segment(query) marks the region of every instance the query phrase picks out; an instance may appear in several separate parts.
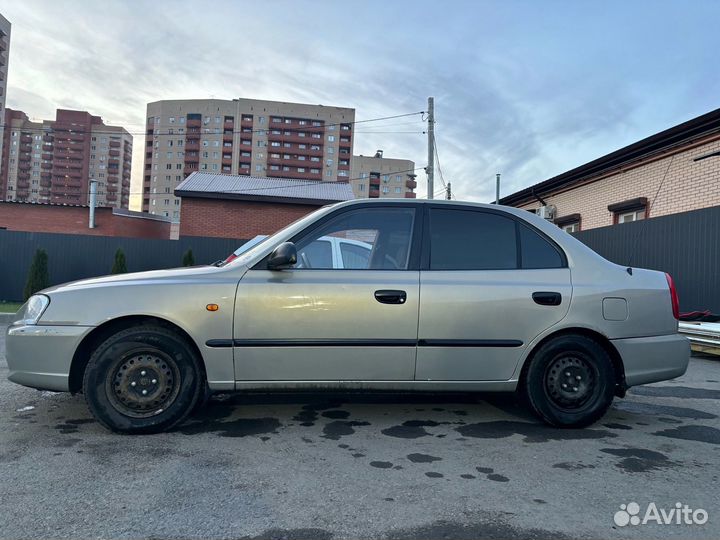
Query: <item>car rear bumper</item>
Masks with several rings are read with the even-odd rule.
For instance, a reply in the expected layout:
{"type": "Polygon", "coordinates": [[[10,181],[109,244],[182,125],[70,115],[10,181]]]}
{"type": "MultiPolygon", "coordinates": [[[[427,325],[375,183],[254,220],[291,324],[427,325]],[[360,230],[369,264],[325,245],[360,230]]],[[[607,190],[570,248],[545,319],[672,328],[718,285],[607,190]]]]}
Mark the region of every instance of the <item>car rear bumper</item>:
{"type": "Polygon", "coordinates": [[[8,327],[6,338],[6,357],[9,369],[9,380],[18,384],[35,388],[59,391],[68,391],[70,366],[75,352],[82,339],[93,328],[85,326],[65,326],[17,325],[8,327]]]}
{"type": "Polygon", "coordinates": [[[626,385],[628,387],[671,379],[681,376],[687,371],[690,355],[690,345],[688,339],[678,334],[669,335],[611,340],[623,360],[626,385]]]}

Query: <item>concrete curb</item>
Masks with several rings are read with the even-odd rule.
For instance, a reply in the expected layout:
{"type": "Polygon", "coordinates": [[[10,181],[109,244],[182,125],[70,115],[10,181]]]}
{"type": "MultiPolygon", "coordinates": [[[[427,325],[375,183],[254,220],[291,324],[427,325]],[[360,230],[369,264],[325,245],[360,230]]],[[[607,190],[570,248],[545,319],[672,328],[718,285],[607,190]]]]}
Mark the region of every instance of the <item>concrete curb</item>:
{"type": "Polygon", "coordinates": [[[0,313],[0,324],[8,324],[13,321],[14,317],[15,317],[15,313],[0,313]]]}

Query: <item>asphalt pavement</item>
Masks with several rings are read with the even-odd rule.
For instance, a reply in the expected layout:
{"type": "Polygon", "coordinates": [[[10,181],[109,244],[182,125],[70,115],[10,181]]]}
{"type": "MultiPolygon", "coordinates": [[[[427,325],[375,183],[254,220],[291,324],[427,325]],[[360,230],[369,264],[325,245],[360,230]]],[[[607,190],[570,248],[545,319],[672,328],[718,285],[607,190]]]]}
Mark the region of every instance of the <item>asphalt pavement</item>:
{"type": "Polygon", "coordinates": [[[616,399],[610,412],[597,425],[581,430],[555,430],[538,423],[511,395],[259,394],[217,397],[202,411],[171,433],[148,436],[121,436],[107,432],[92,419],[81,396],[37,391],[8,383],[4,349],[4,326],[0,328],[0,538],[209,538],[347,539],[362,538],[720,538],[720,359],[693,357],[687,374],[680,379],[632,389],[625,399],[616,399]],[[643,519],[652,503],[667,515],[678,503],[707,513],[705,524],[684,524],[632,523],[643,519]]]}

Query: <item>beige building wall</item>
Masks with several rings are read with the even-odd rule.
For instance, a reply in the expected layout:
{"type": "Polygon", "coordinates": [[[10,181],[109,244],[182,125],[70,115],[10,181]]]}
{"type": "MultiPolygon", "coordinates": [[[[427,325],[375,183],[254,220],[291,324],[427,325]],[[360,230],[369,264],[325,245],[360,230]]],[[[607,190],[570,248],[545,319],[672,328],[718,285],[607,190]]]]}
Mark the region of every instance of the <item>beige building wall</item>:
{"type": "MultiPolygon", "coordinates": [[[[668,152],[665,157],[648,160],[633,166],[626,166],[619,172],[589,180],[584,184],[553,195],[541,196],[547,203],[557,207],[557,218],[578,213],[581,217],[581,230],[613,225],[615,216],[607,209],[608,205],[642,197],[648,198],[649,218],[720,205],[720,156],[694,162],[694,158],[720,150],[720,137],[715,136],[691,147],[685,146],[674,153],[668,152]],[[654,198],[667,170],[667,176],[654,203],[654,198]]],[[[541,204],[535,200],[517,206],[526,209],[537,209],[541,204]]]]}
{"type": "MultiPolygon", "coordinates": [[[[5,112],[7,85],[10,40],[11,34],[11,23],[0,14],[0,121],[4,121],[5,117],[5,112]]],[[[4,137],[0,137],[0,171],[2,168],[2,162],[4,154],[3,149],[4,137]]],[[[2,185],[0,185],[0,191],[2,191],[2,185]]]]}
{"type": "Polygon", "coordinates": [[[180,219],[180,199],[173,194],[175,187],[194,171],[214,173],[291,178],[321,181],[349,181],[355,109],[248,99],[209,100],[166,100],[148,104],[143,176],[143,211],[180,219]]]}
{"type": "Polygon", "coordinates": [[[415,163],[410,160],[358,155],[352,157],[351,178],[351,184],[355,198],[415,198],[414,190],[417,186],[415,178],[415,163]]]}

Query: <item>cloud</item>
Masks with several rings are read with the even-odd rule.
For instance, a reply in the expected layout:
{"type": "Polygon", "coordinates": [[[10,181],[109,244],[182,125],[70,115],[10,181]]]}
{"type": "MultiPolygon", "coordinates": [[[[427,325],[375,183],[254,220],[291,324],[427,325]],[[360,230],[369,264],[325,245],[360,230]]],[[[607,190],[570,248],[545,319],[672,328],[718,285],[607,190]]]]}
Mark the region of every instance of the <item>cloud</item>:
{"type": "MultiPolygon", "coordinates": [[[[135,133],[144,130],[146,103],[163,99],[244,97],[354,107],[359,120],[425,110],[428,95],[436,96],[436,140],[443,174],[459,198],[483,201],[493,200],[495,172],[503,173],[503,195],[540,181],[716,106],[718,82],[710,61],[720,45],[713,23],[720,11],[710,3],[691,10],[663,3],[664,16],[621,3],[601,7],[563,5],[562,10],[531,2],[453,2],[453,10],[427,1],[374,2],[220,1],[209,4],[185,1],[125,2],[108,0],[101,2],[36,0],[9,4],[2,13],[13,23],[7,104],[34,117],[53,117],[55,107],[85,109],[135,133]],[[687,29],[685,37],[674,32],[675,27],[687,29]]],[[[369,154],[382,147],[386,156],[410,159],[420,168],[427,164],[427,142],[419,117],[358,125],[354,151],[369,154]],[[416,133],[384,133],[380,131],[412,131],[416,133]]],[[[141,191],[144,143],[136,137],[132,192],[141,191]]],[[[425,193],[425,174],[418,170],[419,196],[425,193]]],[[[436,189],[442,186],[436,173],[436,189]]]]}

